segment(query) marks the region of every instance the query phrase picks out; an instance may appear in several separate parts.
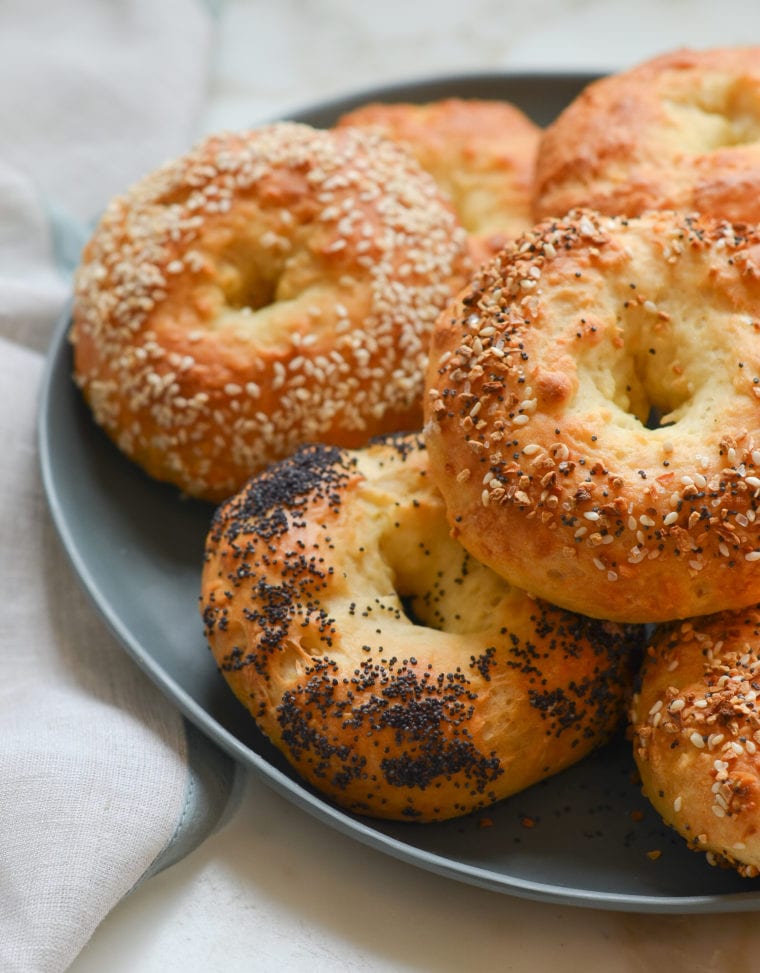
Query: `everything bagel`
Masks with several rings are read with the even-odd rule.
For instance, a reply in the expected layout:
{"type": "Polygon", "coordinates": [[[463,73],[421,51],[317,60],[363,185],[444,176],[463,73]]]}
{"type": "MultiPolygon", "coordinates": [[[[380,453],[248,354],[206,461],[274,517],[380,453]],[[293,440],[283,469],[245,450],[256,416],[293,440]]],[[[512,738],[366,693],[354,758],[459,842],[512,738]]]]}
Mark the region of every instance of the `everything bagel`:
{"type": "Polygon", "coordinates": [[[291,123],[279,123],[249,132],[208,137],[188,154],[153,173],[109,206],[85,251],[77,274],[72,333],[76,379],[97,419],[122,450],[155,477],[172,482],[187,494],[215,501],[231,494],[254,472],[311,439],[355,447],[380,433],[420,426],[423,377],[429,334],[439,309],[469,270],[466,235],[430,177],[396,144],[360,130],[322,131],[291,123]]]}
{"type": "Polygon", "coordinates": [[[447,819],[488,805],[580,760],[610,735],[626,706],[641,628],[591,620],[531,599],[470,557],[448,534],[442,499],[428,478],[426,454],[417,438],[400,436],[355,452],[322,446],[305,447],[256,478],[218,510],[208,536],[201,601],[206,634],[217,663],[234,692],[266,734],[308,782],[347,809],[367,815],[421,821],[447,819]]]}
{"type": "Polygon", "coordinates": [[[650,622],[704,614],[760,601],[760,305],[760,233],[755,229],[662,211],[627,220],[578,211],[559,221],[545,221],[486,266],[440,318],[434,336],[429,367],[425,430],[432,476],[445,498],[452,530],[471,554],[516,585],[568,609],[603,618],[650,622]]]}
{"type": "Polygon", "coordinates": [[[712,863],[735,867],[744,877],[760,876],[760,626],[760,610],[753,608],[674,623],[661,627],[648,650],[632,712],[635,757],[645,793],[667,823],[679,832],[695,851],[706,853],[712,863]]]}

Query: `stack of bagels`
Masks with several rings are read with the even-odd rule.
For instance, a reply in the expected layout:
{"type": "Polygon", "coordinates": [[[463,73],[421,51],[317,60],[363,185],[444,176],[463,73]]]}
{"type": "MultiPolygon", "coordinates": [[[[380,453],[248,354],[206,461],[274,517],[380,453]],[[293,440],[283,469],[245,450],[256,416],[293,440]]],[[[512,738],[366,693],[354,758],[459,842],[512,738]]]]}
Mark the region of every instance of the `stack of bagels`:
{"type": "Polygon", "coordinates": [[[210,137],[111,203],[84,253],[77,277],[72,330],[76,379],[99,424],[146,473],[215,504],[202,569],[201,606],[205,633],[220,670],[259,726],[309,784],[351,812],[410,821],[442,820],[484,808],[582,759],[627,722],[645,795],[691,847],[751,878],[760,871],[760,229],[760,47],[668,54],[590,85],[543,131],[512,104],[449,99],[431,104],[367,105],[322,130],[287,122],[210,137]]]}

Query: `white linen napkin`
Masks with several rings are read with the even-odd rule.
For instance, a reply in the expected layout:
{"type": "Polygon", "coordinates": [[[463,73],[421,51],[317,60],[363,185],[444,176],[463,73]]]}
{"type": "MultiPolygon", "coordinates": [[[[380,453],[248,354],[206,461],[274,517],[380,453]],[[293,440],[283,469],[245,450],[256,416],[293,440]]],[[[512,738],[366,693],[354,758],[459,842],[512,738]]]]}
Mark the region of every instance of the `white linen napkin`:
{"type": "Polygon", "coordinates": [[[105,915],[141,880],[185,854],[216,826],[232,792],[233,763],[187,723],[117,644],[82,593],[51,524],[41,487],[36,450],[35,421],[44,350],[70,288],[62,265],[74,261],[89,224],[114,193],[191,143],[204,94],[213,32],[212,14],[199,0],[67,0],[5,0],[0,8],[0,530],[2,610],[0,614],[0,970],[49,973],[67,968],[105,915]]]}

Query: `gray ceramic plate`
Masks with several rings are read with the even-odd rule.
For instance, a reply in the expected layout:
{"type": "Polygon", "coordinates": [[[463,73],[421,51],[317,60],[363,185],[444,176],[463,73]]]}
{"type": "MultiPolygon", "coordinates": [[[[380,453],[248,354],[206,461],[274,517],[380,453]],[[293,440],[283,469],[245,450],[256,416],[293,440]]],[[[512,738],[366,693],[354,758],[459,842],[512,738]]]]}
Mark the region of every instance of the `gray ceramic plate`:
{"type": "MultiPolygon", "coordinates": [[[[579,765],[481,814],[439,825],[385,823],[350,816],[332,806],[296,779],[283,759],[258,732],[217,673],[203,638],[197,607],[201,555],[211,507],[179,498],[175,490],[149,480],[117,451],[93,423],[72,382],[67,315],[61,321],[51,347],[40,404],[39,438],[43,477],[53,517],[80,580],[128,652],[193,722],[238,760],[260,773],[279,792],[324,822],[377,849],[437,873],[497,891],[550,902],[616,910],[670,912],[725,912],[760,908],[760,882],[745,882],[732,873],[709,867],[703,856],[692,853],[652,812],[636,787],[629,747],[622,739],[579,765]]],[[[494,76],[439,79],[363,92],[289,116],[325,126],[340,113],[369,99],[424,101],[450,95],[507,99],[521,106],[540,123],[546,123],[591,79],[579,76],[494,76]]]]}

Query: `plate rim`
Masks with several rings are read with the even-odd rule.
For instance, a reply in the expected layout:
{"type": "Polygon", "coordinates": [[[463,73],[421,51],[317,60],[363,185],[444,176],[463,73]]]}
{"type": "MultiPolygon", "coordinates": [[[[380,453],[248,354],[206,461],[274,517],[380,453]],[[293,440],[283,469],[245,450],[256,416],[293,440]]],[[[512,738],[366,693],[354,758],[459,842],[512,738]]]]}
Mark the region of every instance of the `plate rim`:
{"type": "MultiPolygon", "coordinates": [[[[508,84],[512,86],[562,83],[578,85],[586,85],[604,76],[599,70],[577,71],[567,69],[539,70],[527,68],[523,70],[507,71],[487,70],[470,72],[464,71],[454,71],[431,75],[414,74],[374,84],[369,84],[342,94],[332,94],[311,104],[290,105],[270,118],[276,121],[289,120],[295,116],[342,112],[348,110],[342,107],[348,103],[387,99],[397,101],[412,99],[396,97],[415,89],[424,89],[508,84]]],[[[480,95],[485,100],[503,100],[480,95]]],[[[450,97],[471,97],[452,93],[450,97]]]]}
{"type": "MultiPolygon", "coordinates": [[[[435,874],[488,890],[549,904],[622,912],[688,914],[751,911],[760,909],[760,890],[734,893],[671,896],[585,890],[495,873],[484,868],[419,848],[376,829],[368,821],[351,815],[305,788],[299,781],[286,775],[228,731],[170,675],[119,619],[90,571],[66,516],[55,477],[55,447],[51,433],[51,413],[54,387],[70,356],[69,334],[73,301],[70,297],[52,329],[38,392],[36,428],[39,466],[44,496],[57,534],[80,585],[99,615],[124,650],[180,712],[236,761],[254,770],[266,784],[318,820],[369,847],[435,874]]],[[[463,84],[571,83],[584,84],[601,75],[591,72],[547,71],[487,72],[434,75],[390,82],[332,97],[279,114],[279,119],[333,112],[350,101],[394,97],[417,88],[463,84]]]]}

